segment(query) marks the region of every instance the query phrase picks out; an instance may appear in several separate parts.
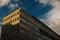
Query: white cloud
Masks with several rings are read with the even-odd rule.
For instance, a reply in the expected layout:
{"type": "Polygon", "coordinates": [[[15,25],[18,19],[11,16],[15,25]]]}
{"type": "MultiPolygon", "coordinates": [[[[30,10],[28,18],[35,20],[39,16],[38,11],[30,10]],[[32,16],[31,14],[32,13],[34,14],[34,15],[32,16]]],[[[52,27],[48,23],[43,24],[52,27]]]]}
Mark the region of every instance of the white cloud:
{"type": "Polygon", "coordinates": [[[44,3],[48,3],[49,0],[39,0],[40,2],[46,4],[44,3]]]}
{"type": "Polygon", "coordinates": [[[44,4],[48,3],[49,0],[35,0],[36,2],[39,1],[40,3],[44,3],[44,4]]]}
{"type": "Polygon", "coordinates": [[[60,35],[60,30],[59,32],[60,28],[60,1],[56,0],[51,0],[51,5],[54,7],[53,10],[52,10],[46,14],[44,15],[48,16],[47,20],[45,20],[47,25],[53,30],[60,35]]]}
{"type": "Polygon", "coordinates": [[[60,2],[59,1],[55,1],[53,5],[54,7],[55,8],[45,15],[49,15],[48,21],[49,19],[49,21],[60,18],[60,2]]]}
{"type": "Polygon", "coordinates": [[[1,7],[8,4],[10,1],[11,0],[0,0],[0,7],[1,7]]]}
{"type": "Polygon", "coordinates": [[[57,18],[60,18],[60,9],[54,8],[56,9],[51,10],[47,15],[49,15],[49,16],[48,20],[51,21],[49,20],[53,20],[57,18]]]}
{"type": "Polygon", "coordinates": [[[45,19],[44,18],[39,20],[43,20],[41,21],[43,22],[47,25],[53,30],[60,35],[60,1],[56,0],[50,0],[50,3],[54,8],[50,11],[44,15],[42,15],[46,17],[47,16],[49,18],[45,19]]]}
{"type": "Polygon", "coordinates": [[[53,21],[57,21],[55,20],[60,19],[60,1],[54,0],[56,1],[53,0],[51,0],[51,5],[54,7],[51,11],[45,14],[45,18],[47,16],[49,17],[45,20],[43,21],[47,21],[44,23],[49,23],[47,25],[51,27],[53,26],[53,21]],[[52,2],[53,1],[53,4],[52,2]],[[52,23],[51,24],[51,22],[52,22],[52,23]]]}
{"type": "Polygon", "coordinates": [[[18,7],[18,4],[14,4],[12,3],[10,4],[9,4],[8,8],[12,9],[16,9],[14,8],[18,7]]]}
{"type": "MultiPolygon", "coordinates": [[[[0,0],[0,7],[2,7],[6,5],[8,5],[8,2],[9,3],[12,3],[11,4],[10,4],[9,5],[10,8],[13,8],[13,6],[17,7],[19,5],[15,4],[12,4],[13,3],[11,1],[11,0],[7,0],[3,1],[5,0],[0,0]]],[[[20,0],[12,0],[15,1],[16,2],[20,0]]]]}

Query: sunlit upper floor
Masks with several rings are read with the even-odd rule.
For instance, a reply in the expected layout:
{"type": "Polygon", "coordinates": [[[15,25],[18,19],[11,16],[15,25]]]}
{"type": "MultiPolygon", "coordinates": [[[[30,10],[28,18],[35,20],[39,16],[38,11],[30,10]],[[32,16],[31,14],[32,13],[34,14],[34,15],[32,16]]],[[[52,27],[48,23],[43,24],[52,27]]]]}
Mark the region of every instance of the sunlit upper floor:
{"type": "Polygon", "coordinates": [[[2,25],[5,25],[9,23],[13,25],[17,24],[18,23],[19,23],[20,16],[20,12],[21,8],[19,9],[18,9],[15,11],[11,13],[2,19],[2,25]]]}

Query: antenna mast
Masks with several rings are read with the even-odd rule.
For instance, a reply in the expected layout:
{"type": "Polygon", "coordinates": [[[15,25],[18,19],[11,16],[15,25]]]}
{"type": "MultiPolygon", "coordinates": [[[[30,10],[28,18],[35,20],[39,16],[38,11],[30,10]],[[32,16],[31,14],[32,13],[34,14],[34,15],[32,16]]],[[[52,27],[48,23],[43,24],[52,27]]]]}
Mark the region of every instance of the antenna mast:
{"type": "Polygon", "coordinates": [[[22,8],[22,0],[20,0],[20,8],[22,8]]]}

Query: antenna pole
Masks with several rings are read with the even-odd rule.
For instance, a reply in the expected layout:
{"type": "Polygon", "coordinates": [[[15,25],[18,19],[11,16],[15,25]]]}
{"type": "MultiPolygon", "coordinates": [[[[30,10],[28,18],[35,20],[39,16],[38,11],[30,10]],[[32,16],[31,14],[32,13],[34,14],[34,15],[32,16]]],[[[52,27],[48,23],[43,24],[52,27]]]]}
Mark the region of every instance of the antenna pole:
{"type": "Polygon", "coordinates": [[[20,0],[20,6],[22,9],[22,0],[20,0]]]}

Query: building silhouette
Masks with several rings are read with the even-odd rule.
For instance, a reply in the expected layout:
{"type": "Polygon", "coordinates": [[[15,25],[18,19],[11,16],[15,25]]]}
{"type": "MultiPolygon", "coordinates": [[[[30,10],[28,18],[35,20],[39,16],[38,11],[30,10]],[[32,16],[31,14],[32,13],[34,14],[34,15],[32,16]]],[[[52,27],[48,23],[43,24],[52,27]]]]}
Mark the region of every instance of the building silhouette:
{"type": "Polygon", "coordinates": [[[8,15],[2,19],[2,25],[1,36],[2,40],[60,40],[60,36],[53,31],[47,26],[36,18],[32,16],[27,12],[23,9],[21,8],[18,9],[13,12],[12,12],[8,15]]]}

